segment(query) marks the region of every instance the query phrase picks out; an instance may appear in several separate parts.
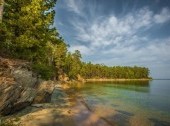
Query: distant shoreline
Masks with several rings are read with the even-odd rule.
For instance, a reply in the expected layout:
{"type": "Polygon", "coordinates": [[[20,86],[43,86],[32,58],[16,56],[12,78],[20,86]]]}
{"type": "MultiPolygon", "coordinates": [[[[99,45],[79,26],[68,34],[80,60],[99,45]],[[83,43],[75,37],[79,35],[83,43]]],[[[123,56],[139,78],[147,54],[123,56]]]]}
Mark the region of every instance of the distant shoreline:
{"type": "Polygon", "coordinates": [[[145,81],[154,80],[150,78],[134,79],[105,79],[99,78],[101,79],[85,79],[86,82],[104,82],[117,81],[145,81]]]}

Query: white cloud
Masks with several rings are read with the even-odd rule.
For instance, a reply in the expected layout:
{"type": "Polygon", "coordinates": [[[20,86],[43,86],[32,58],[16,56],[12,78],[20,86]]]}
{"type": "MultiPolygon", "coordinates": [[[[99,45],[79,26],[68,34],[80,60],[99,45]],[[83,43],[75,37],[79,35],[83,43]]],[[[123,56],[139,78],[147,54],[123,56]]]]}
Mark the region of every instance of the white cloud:
{"type": "Polygon", "coordinates": [[[152,16],[153,14],[148,9],[144,8],[145,9],[141,9],[138,13],[134,14],[135,15],[130,14],[122,18],[118,18],[113,15],[104,19],[103,20],[99,19],[92,21],[94,22],[88,23],[84,23],[77,21],[72,23],[74,27],[77,32],[76,40],[77,38],[77,40],[90,43],[90,46],[97,49],[97,47],[103,47],[113,45],[113,44],[117,46],[122,43],[125,39],[129,38],[130,40],[133,39],[134,36],[133,35],[137,33],[140,28],[145,27],[146,27],[151,24],[152,20],[152,16]],[[131,38],[127,37],[129,36],[133,36],[131,38]]]}
{"type": "Polygon", "coordinates": [[[146,7],[143,8],[136,12],[136,13],[133,17],[135,21],[132,25],[134,24],[134,27],[137,29],[151,25],[152,22],[153,24],[153,12],[151,11],[146,7]]]}
{"type": "Polygon", "coordinates": [[[167,64],[167,61],[170,61],[170,54],[168,53],[170,49],[170,38],[166,38],[168,39],[157,40],[153,40],[153,42],[148,44],[148,45],[139,49],[136,49],[136,47],[132,45],[129,47],[125,48],[121,47],[108,50],[103,51],[103,54],[100,55],[104,58],[101,59],[98,59],[93,62],[98,63],[105,63],[108,65],[135,65],[135,64],[152,67],[154,66],[158,66],[163,63],[167,64]],[[106,56],[108,57],[103,57],[106,56]]]}
{"type": "Polygon", "coordinates": [[[69,49],[70,52],[75,52],[73,51],[77,50],[81,51],[81,54],[86,55],[90,55],[92,51],[93,50],[91,50],[85,46],[81,45],[72,45],[69,49]]]}
{"type": "Polygon", "coordinates": [[[163,23],[169,20],[170,20],[170,10],[167,8],[163,8],[160,14],[156,14],[154,17],[155,22],[158,23],[163,23]]]}
{"type": "Polygon", "coordinates": [[[81,15],[82,14],[83,4],[82,0],[67,0],[65,3],[67,7],[67,9],[79,15],[81,15]]]}
{"type": "Polygon", "coordinates": [[[130,13],[124,16],[119,18],[114,15],[109,16],[102,19],[100,18],[95,18],[94,16],[93,22],[90,22],[90,23],[77,20],[72,21],[73,26],[77,32],[76,37],[75,39],[89,44],[89,48],[96,49],[96,51],[100,48],[104,48],[109,46],[113,46],[112,50],[119,49],[124,49],[128,46],[135,44],[140,44],[140,43],[148,41],[148,37],[141,37],[137,36],[140,31],[141,33],[141,30],[145,31],[147,29],[153,26],[158,23],[167,22],[168,18],[160,20],[162,16],[163,17],[167,17],[166,16],[169,10],[165,8],[163,8],[161,12],[158,14],[154,15],[152,11],[145,7],[134,13],[130,13]]]}

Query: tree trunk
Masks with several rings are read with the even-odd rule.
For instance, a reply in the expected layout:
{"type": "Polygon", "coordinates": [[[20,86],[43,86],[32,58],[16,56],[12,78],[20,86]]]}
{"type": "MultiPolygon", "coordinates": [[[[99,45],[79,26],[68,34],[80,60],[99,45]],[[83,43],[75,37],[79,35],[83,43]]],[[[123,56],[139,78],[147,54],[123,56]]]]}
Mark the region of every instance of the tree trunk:
{"type": "Polygon", "coordinates": [[[4,0],[0,0],[0,24],[2,22],[3,14],[3,12],[4,0]]]}

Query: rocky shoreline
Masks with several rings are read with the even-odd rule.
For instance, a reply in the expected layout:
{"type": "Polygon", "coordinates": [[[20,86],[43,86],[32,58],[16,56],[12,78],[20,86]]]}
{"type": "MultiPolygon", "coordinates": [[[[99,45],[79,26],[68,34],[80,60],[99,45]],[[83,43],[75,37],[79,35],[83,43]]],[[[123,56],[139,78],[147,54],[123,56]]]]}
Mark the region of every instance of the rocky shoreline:
{"type": "Polygon", "coordinates": [[[18,112],[12,115],[8,116],[2,119],[8,119],[12,120],[15,125],[13,126],[43,126],[59,126],[80,126],[78,125],[85,126],[89,126],[93,125],[98,126],[111,126],[115,125],[105,118],[102,117],[96,114],[91,107],[87,104],[85,99],[81,96],[78,94],[73,93],[74,89],[70,88],[69,89],[67,85],[57,85],[54,90],[52,98],[50,103],[33,104],[18,112]],[[18,121],[15,120],[18,119],[18,121]]]}
{"type": "MultiPolygon", "coordinates": [[[[105,109],[106,113],[95,111],[96,108],[88,105],[88,101],[81,96],[75,89],[74,86],[70,86],[70,82],[66,81],[67,83],[63,81],[46,81],[41,79],[32,71],[29,63],[21,60],[17,60],[7,59],[0,57],[0,126],[81,126],[89,126],[93,125],[98,126],[115,126],[113,119],[107,118],[109,113],[114,113],[119,116],[114,118],[124,120],[124,116],[129,119],[129,115],[123,114],[119,111],[112,109],[105,109]]],[[[102,106],[99,106],[99,111],[102,106]]],[[[122,124],[126,123],[125,120],[122,124]]],[[[73,83],[77,83],[74,80],[73,83]]]]}
{"type": "Polygon", "coordinates": [[[93,123],[93,119],[85,121],[83,118],[84,117],[93,115],[95,119],[100,120],[101,124],[107,124],[107,123],[90,111],[89,107],[85,103],[82,97],[78,97],[74,90],[75,89],[70,88],[70,84],[61,84],[61,82],[47,81],[41,79],[31,70],[30,63],[22,60],[18,60],[8,59],[0,57],[0,125],[7,126],[7,125],[16,126],[31,126],[29,125],[35,126],[48,125],[46,126],[53,125],[74,126],[80,123],[83,125],[90,125],[93,123]],[[84,112],[87,115],[83,115],[84,112]]]}
{"type": "Polygon", "coordinates": [[[0,57],[0,115],[4,115],[3,116],[12,114],[23,109],[28,106],[29,106],[33,103],[44,103],[49,102],[51,98],[50,98],[54,89],[54,85],[55,86],[53,81],[45,81],[37,77],[35,73],[31,71],[29,62],[18,60],[7,59],[0,57]]]}

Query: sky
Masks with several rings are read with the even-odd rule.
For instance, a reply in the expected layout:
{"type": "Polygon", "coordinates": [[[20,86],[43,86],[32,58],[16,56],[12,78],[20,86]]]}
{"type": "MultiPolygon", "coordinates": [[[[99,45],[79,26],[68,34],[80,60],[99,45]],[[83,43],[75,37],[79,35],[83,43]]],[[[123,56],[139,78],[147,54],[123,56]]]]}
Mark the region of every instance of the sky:
{"type": "Polygon", "coordinates": [[[66,43],[71,46],[67,49],[71,52],[78,50],[82,53],[82,61],[103,64],[110,66],[133,66],[135,65],[143,67],[148,67],[150,70],[150,76],[156,79],[170,79],[170,0],[58,0],[55,7],[56,13],[54,24],[60,34],[64,39],[66,43]]]}

